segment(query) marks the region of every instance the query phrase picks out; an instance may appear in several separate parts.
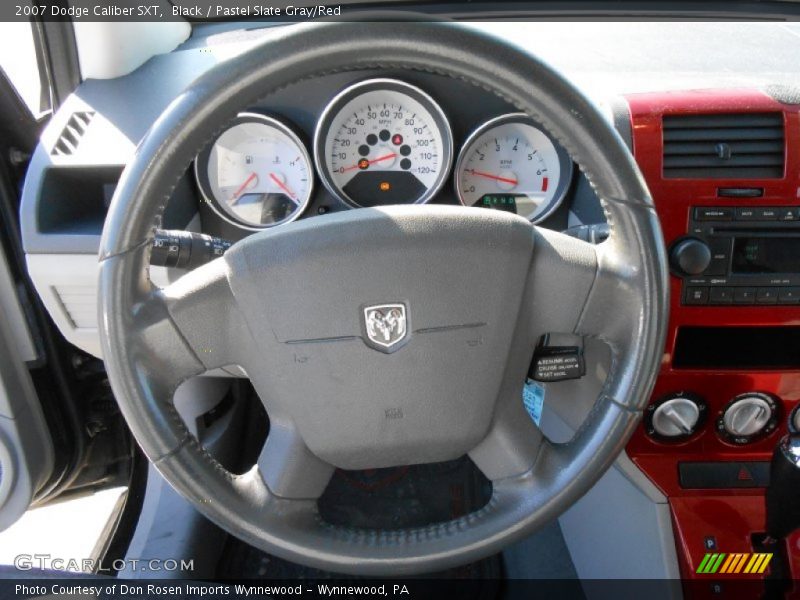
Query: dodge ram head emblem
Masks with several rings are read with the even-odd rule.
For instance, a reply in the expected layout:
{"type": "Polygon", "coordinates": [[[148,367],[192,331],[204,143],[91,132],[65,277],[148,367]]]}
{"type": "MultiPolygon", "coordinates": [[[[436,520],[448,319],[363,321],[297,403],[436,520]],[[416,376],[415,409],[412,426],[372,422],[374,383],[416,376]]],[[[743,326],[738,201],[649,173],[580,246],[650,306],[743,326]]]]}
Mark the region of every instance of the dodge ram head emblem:
{"type": "Polygon", "coordinates": [[[400,348],[407,337],[408,330],[407,326],[406,305],[398,303],[368,306],[363,309],[364,321],[364,327],[366,335],[365,342],[373,348],[386,353],[392,352],[400,348]]]}

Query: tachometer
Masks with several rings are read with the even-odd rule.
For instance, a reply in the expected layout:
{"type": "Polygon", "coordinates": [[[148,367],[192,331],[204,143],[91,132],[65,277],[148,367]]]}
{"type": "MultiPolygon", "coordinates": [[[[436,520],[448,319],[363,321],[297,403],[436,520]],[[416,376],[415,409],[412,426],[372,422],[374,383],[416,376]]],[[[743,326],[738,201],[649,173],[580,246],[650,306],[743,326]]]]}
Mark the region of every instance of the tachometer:
{"type": "Polygon", "coordinates": [[[200,153],[195,162],[195,172],[200,189],[212,208],[225,219],[243,228],[257,230],[292,221],[301,215],[309,203],[313,182],[313,173],[308,152],[298,136],[285,124],[274,118],[254,113],[241,113],[209,148],[200,153]]]}
{"type": "Polygon", "coordinates": [[[556,144],[523,113],[512,113],[495,118],[480,126],[469,136],[459,156],[455,172],[455,186],[459,199],[464,205],[506,210],[523,216],[534,222],[539,222],[551,214],[560,204],[568,188],[572,170],[572,162],[566,152],[556,144]]]}
{"type": "Polygon", "coordinates": [[[353,207],[364,207],[394,204],[424,203],[440,190],[450,168],[452,160],[452,134],[444,113],[431,97],[418,88],[400,81],[388,79],[373,79],[356,84],[344,90],[331,101],[318,124],[315,136],[315,160],[323,183],[332,194],[353,207]]]}

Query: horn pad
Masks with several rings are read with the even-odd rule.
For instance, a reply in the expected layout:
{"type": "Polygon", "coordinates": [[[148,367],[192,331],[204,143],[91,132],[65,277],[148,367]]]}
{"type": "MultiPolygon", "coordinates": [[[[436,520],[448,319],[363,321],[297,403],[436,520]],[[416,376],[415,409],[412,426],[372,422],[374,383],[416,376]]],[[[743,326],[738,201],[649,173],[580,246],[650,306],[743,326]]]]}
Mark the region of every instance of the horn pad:
{"type": "MultiPolygon", "coordinates": [[[[451,206],[402,206],[348,211],[305,220],[253,235],[232,247],[227,254],[230,286],[252,334],[255,352],[242,362],[273,420],[290,419],[312,452],[338,468],[359,469],[448,460],[460,456],[480,442],[488,430],[513,345],[533,249],[533,228],[528,221],[506,212],[451,206]]],[[[511,374],[522,382],[525,373],[511,374]]]]}

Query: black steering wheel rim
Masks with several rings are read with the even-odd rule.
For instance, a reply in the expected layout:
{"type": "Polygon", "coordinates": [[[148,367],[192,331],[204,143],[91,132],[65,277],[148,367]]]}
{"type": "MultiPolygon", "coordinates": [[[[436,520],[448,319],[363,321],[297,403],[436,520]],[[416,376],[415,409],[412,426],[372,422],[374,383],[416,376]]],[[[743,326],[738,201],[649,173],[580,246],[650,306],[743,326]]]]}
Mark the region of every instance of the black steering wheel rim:
{"type": "MultiPolygon", "coordinates": [[[[151,128],[124,173],[107,217],[101,245],[100,292],[101,340],[110,380],[127,421],[144,451],[169,482],[210,519],[247,542],[287,559],[340,572],[391,574],[422,572],[443,568],[485,556],[537,529],[579,499],[614,461],[637,424],[654,383],[663,346],[667,306],[667,265],[659,225],[646,186],[627,148],[611,126],[583,96],[548,66],[512,47],[468,28],[438,23],[331,23],[283,27],[256,47],[206,73],[174,101],[151,128]],[[604,206],[612,230],[609,240],[597,248],[545,231],[531,229],[536,240],[531,279],[550,277],[552,292],[529,285],[525,296],[535,311],[546,312],[548,294],[565,293],[570,284],[557,276],[575,273],[579,306],[549,316],[575,333],[600,337],[611,346],[613,359],[606,386],[583,427],[569,444],[540,443],[530,454],[511,452],[519,461],[498,465],[498,445],[527,445],[527,433],[505,424],[496,443],[491,434],[470,454],[484,472],[493,472],[494,495],[486,507],[461,519],[426,528],[396,531],[347,530],[321,523],[312,499],[276,493],[272,482],[255,471],[235,477],[212,459],[188,433],[170,400],[178,383],[209,368],[210,359],[198,352],[198,339],[176,311],[201,306],[191,294],[201,288],[215,290],[215,300],[234,297],[227,285],[235,258],[219,262],[165,294],[154,289],[146,274],[154,227],[174,188],[197,153],[242,109],[272,91],[324,74],[374,69],[408,70],[458,78],[496,94],[537,120],[563,145],[593,185],[604,206]]],[[[216,323],[240,339],[250,335],[246,319],[234,308],[216,323]]],[[[391,218],[447,219],[450,211],[428,207],[428,212],[395,215],[391,218]]],[[[518,406],[509,404],[497,411],[517,414],[518,406]]]]}

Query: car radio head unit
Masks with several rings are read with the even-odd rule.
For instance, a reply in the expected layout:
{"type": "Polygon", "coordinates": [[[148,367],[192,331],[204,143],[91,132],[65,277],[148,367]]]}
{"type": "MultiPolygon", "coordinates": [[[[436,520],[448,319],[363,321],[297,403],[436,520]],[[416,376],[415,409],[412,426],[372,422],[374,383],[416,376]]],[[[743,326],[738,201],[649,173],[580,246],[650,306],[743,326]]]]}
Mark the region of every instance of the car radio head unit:
{"type": "Polygon", "coordinates": [[[694,207],[691,214],[688,234],[671,245],[670,256],[673,273],[682,278],[684,283],[682,301],[684,305],[717,305],[736,304],[741,305],[800,304],[800,209],[793,207],[694,207]]]}

